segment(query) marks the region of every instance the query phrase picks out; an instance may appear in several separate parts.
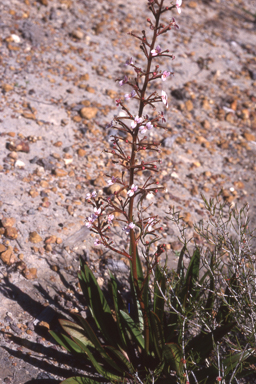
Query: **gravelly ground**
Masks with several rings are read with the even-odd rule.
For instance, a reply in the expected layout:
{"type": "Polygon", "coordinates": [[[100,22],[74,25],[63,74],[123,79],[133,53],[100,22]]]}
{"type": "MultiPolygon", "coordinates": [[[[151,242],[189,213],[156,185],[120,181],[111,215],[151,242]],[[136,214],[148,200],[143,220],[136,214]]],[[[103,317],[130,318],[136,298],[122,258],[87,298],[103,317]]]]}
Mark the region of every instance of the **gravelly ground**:
{"type": "MultiPolygon", "coordinates": [[[[72,311],[82,310],[76,276],[79,255],[86,255],[101,282],[106,276],[106,267],[112,267],[125,277],[128,271],[123,260],[116,262],[114,256],[101,250],[91,250],[94,239],[83,226],[90,209],[85,201],[85,193],[95,189],[105,194],[106,181],[105,172],[110,173],[112,169],[111,157],[102,151],[110,146],[110,132],[105,127],[119,111],[115,105],[115,99],[130,90],[118,87],[114,80],[126,74],[133,75],[123,64],[130,55],[143,66],[143,58],[136,41],[126,34],[131,30],[139,31],[148,16],[146,1],[141,1],[139,8],[135,0],[120,1],[30,0],[2,0],[0,6],[0,84],[1,88],[0,111],[0,216],[2,223],[0,230],[1,271],[0,290],[1,303],[0,312],[1,334],[0,379],[4,383],[18,384],[59,380],[71,374],[69,358],[51,342],[47,334],[47,326],[56,326],[57,310],[69,317],[72,311]]],[[[255,102],[256,71],[255,52],[255,1],[184,1],[181,15],[173,13],[181,29],[163,36],[160,45],[175,54],[175,60],[163,62],[165,69],[174,71],[174,77],[163,84],[170,104],[166,113],[167,129],[162,132],[151,132],[151,137],[162,142],[159,158],[163,161],[157,177],[166,191],[156,194],[151,210],[164,218],[170,206],[180,210],[189,227],[189,235],[195,235],[192,224],[205,217],[201,195],[202,191],[208,198],[220,195],[230,204],[250,203],[252,226],[255,226],[256,117],[255,102]]],[[[177,230],[164,219],[165,236],[169,251],[170,266],[175,266],[176,260],[175,251],[181,246],[177,241],[177,230]]],[[[155,89],[161,90],[163,85],[159,82],[155,89]]],[[[141,174],[138,183],[148,175],[141,174]]],[[[135,105],[131,103],[131,110],[136,113],[135,105]]],[[[120,244],[125,243],[125,238],[120,238],[120,244]]]]}

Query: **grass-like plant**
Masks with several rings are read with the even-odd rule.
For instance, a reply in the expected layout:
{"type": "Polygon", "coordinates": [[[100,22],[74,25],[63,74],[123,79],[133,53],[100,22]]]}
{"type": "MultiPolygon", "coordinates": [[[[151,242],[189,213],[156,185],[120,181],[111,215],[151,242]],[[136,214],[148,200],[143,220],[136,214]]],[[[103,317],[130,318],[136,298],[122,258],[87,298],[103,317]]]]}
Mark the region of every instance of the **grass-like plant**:
{"type": "MultiPolygon", "coordinates": [[[[195,246],[187,266],[183,256],[189,256],[186,241],[179,256],[178,268],[175,272],[159,266],[159,258],[165,251],[165,245],[161,243],[161,234],[158,215],[148,215],[149,208],[146,197],[157,192],[161,188],[153,176],[158,170],[158,161],[146,157],[149,151],[159,151],[159,144],[149,137],[148,131],[163,128],[164,112],[156,112],[157,103],[168,107],[167,95],[163,89],[160,95],[149,86],[155,81],[165,82],[172,74],[166,70],[160,70],[155,60],[164,58],[173,59],[173,54],[159,45],[158,39],[170,30],[179,28],[173,17],[165,25],[161,20],[163,15],[176,9],[180,14],[182,0],[177,0],[175,5],[164,6],[164,0],[148,0],[148,5],[153,17],[147,19],[148,30],[143,30],[141,37],[131,31],[130,35],[138,40],[146,61],[144,69],[130,57],[125,64],[134,70],[134,79],[126,75],[117,82],[130,87],[130,91],[115,102],[122,112],[108,125],[118,133],[112,136],[112,147],[109,151],[113,157],[113,164],[121,168],[119,176],[108,175],[108,186],[115,184],[115,192],[110,196],[98,196],[96,191],[87,194],[86,199],[93,208],[93,214],[87,218],[86,226],[98,235],[94,245],[103,246],[130,261],[130,298],[125,300],[119,291],[117,279],[110,272],[109,291],[107,297],[99,286],[89,267],[82,260],[78,278],[91,314],[87,319],[77,316],[78,324],[64,319],[59,322],[67,334],[58,334],[51,330],[51,335],[70,352],[83,357],[93,366],[99,377],[79,376],[65,380],[64,384],[85,383],[95,383],[104,380],[115,383],[197,383],[232,382],[237,377],[250,373],[249,365],[255,364],[253,345],[235,339],[235,330],[239,331],[239,338],[249,325],[246,321],[242,322],[242,306],[236,305],[239,297],[248,298],[252,314],[255,294],[251,291],[252,279],[242,289],[235,271],[228,276],[218,257],[220,238],[215,238],[215,249],[207,254],[195,246]],[[127,247],[121,248],[115,241],[112,231],[113,222],[127,238],[127,247]],[[132,101],[137,104],[138,109],[136,114],[129,112],[128,103],[132,101]],[[138,176],[144,171],[151,175],[140,185],[138,176]],[[216,277],[220,275],[222,280],[217,282],[216,277]],[[238,317],[236,306],[241,311],[238,317]],[[150,116],[153,108],[154,114],[150,116]]],[[[255,333],[255,320],[252,316],[251,321],[251,341],[255,333]]],[[[214,232],[202,231],[209,241],[214,232]]],[[[206,207],[211,210],[212,204],[206,207]]]]}

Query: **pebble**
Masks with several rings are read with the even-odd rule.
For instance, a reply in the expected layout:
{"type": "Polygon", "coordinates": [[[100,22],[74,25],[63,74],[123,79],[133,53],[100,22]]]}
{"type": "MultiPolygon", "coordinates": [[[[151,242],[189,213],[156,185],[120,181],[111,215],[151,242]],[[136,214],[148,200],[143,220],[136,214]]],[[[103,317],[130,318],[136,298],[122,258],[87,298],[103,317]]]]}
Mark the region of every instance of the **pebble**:
{"type": "Polygon", "coordinates": [[[87,151],[81,148],[79,148],[77,152],[78,156],[80,157],[84,157],[86,155],[87,151]]]}
{"type": "Polygon", "coordinates": [[[0,244],[0,253],[4,252],[6,249],[6,247],[2,244],[0,244]]]}
{"type": "Polygon", "coordinates": [[[25,163],[23,161],[19,160],[18,159],[15,163],[15,167],[18,168],[24,168],[25,167],[25,163]]]}
{"type": "Polygon", "coordinates": [[[31,232],[29,234],[29,241],[35,244],[36,244],[42,241],[43,240],[41,236],[35,231],[31,232]]]}
{"type": "Polygon", "coordinates": [[[10,245],[7,250],[3,252],[2,252],[0,257],[3,262],[7,265],[11,265],[16,262],[17,259],[13,252],[13,249],[10,245]]]}
{"type": "Polygon", "coordinates": [[[84,35],[82,31],[78,29],[77,29],[73,31],[72,34],[73,37],[80,40],[83,39],[84,35]]]}
{"type": "Polygon", "coordinates": [[[14,88],[12,85],[8,84],[3,84],[2,86],[2,90],[5,92],[9,92],[13,90],[14,88]]]}
{"type": "Polygon", "coordinates": [[[4,217],[1,219],[1,223],[4,228],[9,227],[11,227],[16,224],[16,219],[11,217],[4,217]]]}
{"type": "Polygon", "coordinates": [[[7,143],[7,149],[11,150],[9,151],[22,152],[29,153],[30,150],[29,145],[27,142],[18,140],[16,141],[14,141],[7,143]]]}
{"type": "Polygon", "coordinates": [[[37,269],[35,268],[27,268],[22,271],[23,276],[28,280],[32,280],[37,278],[37,269]]]}
{"type": "Polygon", "coordinates": [[[95,118],[95,116],[96,116],[98,112],[98,108],[94,107],[84,107],[80,110],[80,114],[82,118],[85,118],[89,120],[95,118]]]}
{"type": "Polygon", "coordinates": [[[53,170],[53,174],[57,177],[64,177],[68,175],[68,172],[63,169],[57,168],[53,170]]]}
{"type": "Polygon", "coordinates": [[[243,135],[246,140],[249,141],[255,141],[255,135],[248,132],[245,132],[243,135]]]}
{"type": "Polygon", "coordinates": [[[4,234],[6,238],[13,240],[17,238],[18,236],[18,232],[16,228],[15,227],[7,226],[5,228],[5,232],[4,234]]]}

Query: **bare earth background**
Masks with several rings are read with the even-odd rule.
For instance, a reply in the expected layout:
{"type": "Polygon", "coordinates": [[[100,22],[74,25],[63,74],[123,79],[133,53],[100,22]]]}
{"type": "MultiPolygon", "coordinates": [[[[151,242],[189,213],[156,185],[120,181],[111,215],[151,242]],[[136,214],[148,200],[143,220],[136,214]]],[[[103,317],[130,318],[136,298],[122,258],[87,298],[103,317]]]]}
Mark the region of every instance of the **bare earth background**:
{"type": "MultiPolygon", "coordinates": [[[[114,100],[131,89],[118,87],[114,80],[134,73],[123,64],[130,56],[143,67],[144,60],[137,41],[127,34],[131,30],[139,32],[145,26],[148,15],[147,1],[129,0],[1,0],[0,7],[0,209],[0,382],[13,384],[34,383],[57,383],[76,372],[73,361],[61,348],[57,347],[46,331],[56,327],[59,313],[67,317],[78,311],[84,313],[84,307],[77,281],[79,255],[85,256],[95,272],[100,285],[105,281],[108,267],[125,281],[127,274],[127,262],[102,249],[93,247],[94,237],[84,228],[84,221],[91,211],[85,200],[85,194],[95,189],[105,195],[107,182],[106,173],[115,175],[111,158],[102,149],[109,148],[112,132],[105,127],[119,111],[114,100]]],[[[163,83],[159,82],[154,89],[160,92],[163,86],[168,95],[169,108],[166,112],[167,130],[150,133],[152,138],[161,142],[161,152],[158,156],[162,161],[157,178],[166,189],[151,200],[151,212],[163,218],[164,235],[168,250],[170,267],[177,265],[175,252],[182,246],[177,239],[178,232],[166,219],[166,212],[173,206],[181,212],[189,228],[188,235],[197,238],[192,224],[205,217],[201,192],[208,198],[221,193],[221,198],[232,205],[250,203],[252,227],[256,226],[255,214],[256,160],[256,36],[256,2],[247,0],[202,0],[194,1],[184,0],[180,16],[174,8],[173,14],[181,28],[164,35],[160,42],[162,49],[169,49],[175,56],[175,60],[164,60],[162,69],[174,71],[174,77],[163,83]]],[[[118,231],[115,238],[123,247],[127,238],[118,238],[118,231]]],[[[148,176],[145,172],[138,177],[138,184],[148,176]]],[[[130,103],[132,110],[136,113],[135,105],[130,103]]]]}

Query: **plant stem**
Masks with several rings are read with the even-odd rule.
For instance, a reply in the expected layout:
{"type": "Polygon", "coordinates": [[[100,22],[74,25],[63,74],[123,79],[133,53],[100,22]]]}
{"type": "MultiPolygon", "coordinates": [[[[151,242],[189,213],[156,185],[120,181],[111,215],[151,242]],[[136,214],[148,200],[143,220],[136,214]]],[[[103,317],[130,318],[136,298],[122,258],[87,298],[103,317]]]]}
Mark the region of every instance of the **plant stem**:
{"type": "MultiPolygon", "coordinates": [[[[145,306],[143,300],[142,293],[143,287],[142,289],[139,287],[136,261],[137,247],[135,235],[133,228],[130,231],[130,245],[132,261],[132,268],[133,276],[135,287],[140,305],[143,313],[144,325],[144,332],[145,346],[146,356],[149,352],[149,325],[148,314],[146,313],[145,306]]],[[[149,81],[149,74],[151,69],[152,59],[151,51],[155,45],[162,7],[164,0],[161,0],[158,11],[155,16],[155,26],[149,53],[148,56],[148,60],[146,74],[143,86],[141,91],[140,100],[139,111],[138,116],[141,117],[143,113],[143,110],[145,105],[144,100],[149,81]]],[[[136,128],[133,134],[133,138],[131,154],[130,165],[130,172],[129,187],[134,183],[134,168],[136,159],[137,143],[136,145],[138,134],[138,128],[136,128]]],[[[130,197],[129,210],[129,222],[133,222],[133,214],[134,196],[130,197]]]]}

